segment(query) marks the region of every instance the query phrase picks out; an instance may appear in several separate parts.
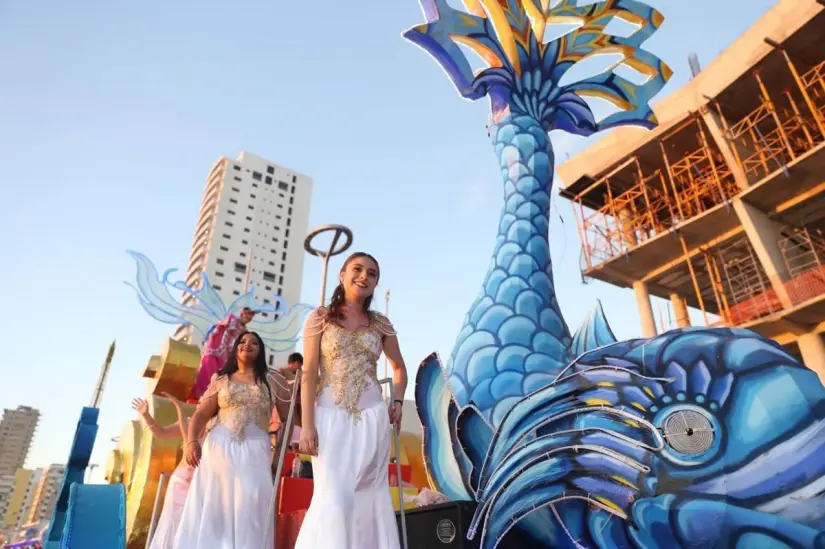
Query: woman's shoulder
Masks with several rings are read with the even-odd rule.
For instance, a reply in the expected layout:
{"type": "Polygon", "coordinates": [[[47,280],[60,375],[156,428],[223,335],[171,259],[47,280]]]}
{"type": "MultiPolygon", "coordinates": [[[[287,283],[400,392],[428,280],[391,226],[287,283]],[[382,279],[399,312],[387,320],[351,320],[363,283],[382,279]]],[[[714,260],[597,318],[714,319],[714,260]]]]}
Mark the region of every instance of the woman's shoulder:
{"type": "Polygon", "coordinates": [[[318,307],[309,314],[305,323],[304,330],[304,336],[316,336],[321,334],[326,327],[327,321],[327,308],[323,307],[318,307]]]}
{"type": "Polygon", "coordinates": [[[370,311],[371,320],[375,325],[376,329],[383,335],[396,335],[396,332],[392,323],[389,318],[385,315],[376,311],[370,311]]]}

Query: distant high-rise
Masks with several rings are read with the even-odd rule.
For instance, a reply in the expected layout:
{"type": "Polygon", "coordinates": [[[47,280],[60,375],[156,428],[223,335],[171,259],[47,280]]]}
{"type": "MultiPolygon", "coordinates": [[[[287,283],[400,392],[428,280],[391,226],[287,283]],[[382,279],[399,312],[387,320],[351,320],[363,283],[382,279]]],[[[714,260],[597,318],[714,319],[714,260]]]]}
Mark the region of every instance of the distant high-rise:
{"type": "Polygon", "coordinates": [[[43,469],[33,493],[27,511],[27,516],[22,520],[23,524],[35,524],[50,518],[53,512],[55,506],[65,470],[65,465],[53,464],[43,469]]]}
{"type": "Polygon", "coordinates": [[[5,409],[0,424],[0,476],[14,475],[18,468],[23,467],[28,455],[38,422],[40,414],[39,410],[26,406],[18,406],[18,409],[5,409]]]}
{"type": "MultiPolygon", "coordinates": [[[[235,161],[222,156],[212,168],[206,182],[185,281],[191,287],[200,289],[203,273],[207,273],[211,284],[227,305],[254,285],[256,302],[271,303],[274,295],[280,295],[289,307],[300,300],[304,258],[303,242],[306,238],[313,182],[310,178],[243,151],[235,161]]],[[[270,366],[285,363],[287,352],[269,356],[270,366]]],[[[177,338],[189,340],[192,336],[190,328],[180,327],[175,334],[177,338]]],[[[185,295],[183,304],[191,304],[195,298],[185,295]]]]}

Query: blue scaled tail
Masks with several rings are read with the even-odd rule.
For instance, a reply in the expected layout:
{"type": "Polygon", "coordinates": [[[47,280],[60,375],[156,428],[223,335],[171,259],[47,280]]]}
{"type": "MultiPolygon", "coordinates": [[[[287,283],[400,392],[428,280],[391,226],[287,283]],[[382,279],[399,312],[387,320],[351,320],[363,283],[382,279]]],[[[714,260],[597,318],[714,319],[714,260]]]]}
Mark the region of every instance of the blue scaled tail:
{"type": "Polygon", "coordinates": [[[481,292],[467,314],[447,367],[448,381],[459,409],[473,403],[485,419],[496,425],[509,408],[527,394],[550,383],[571,358],[571,336],[559,307],[553,280],[548,228],[553,170],[553,155],[547,133],[535,119],[529,116],[507,115],[492,128],[492,140],[498,157],[504,185],[504,202],[491,264],[483,283],[481,292]]]}

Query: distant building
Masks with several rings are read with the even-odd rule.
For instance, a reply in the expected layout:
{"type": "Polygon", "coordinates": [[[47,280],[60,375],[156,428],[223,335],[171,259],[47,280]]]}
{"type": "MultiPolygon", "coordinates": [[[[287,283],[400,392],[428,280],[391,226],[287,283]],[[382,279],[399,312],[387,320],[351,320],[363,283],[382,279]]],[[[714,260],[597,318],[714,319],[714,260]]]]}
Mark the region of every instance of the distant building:
{"type": "Polygon", "coordinates": [[[20,526],[22,517],[27,511],[31,503],[36,486],[36,482],[39,481],[41,471],[37,471],[21,468],[15,472],[12,492],[5,510],[0,505],[0,517],[4,528],[16,528],[20,526]]]}
{"type": "Polygon", "coordinates": [[[5,409],[0,424],[0,476],[13,476],[18,469],[24,466],[38,423],[40,414],[39,410],[26,406],[19,406],[15,409],[5,409]]]}
{"type": "Polygon", "coordinates": [[[5,516],[11,500],[12,494],[14,490],[14,475],[2,475],[0,478],[0,518],[5,516]]]}
{"type": "MultiPolygon", "coordinates": [[[[300,301],[305,252],[303,246],[307,233],[313,182],[311,178],[244,151],[235,161],[222,156],[212,168],[207,179],[185,281],[191,287],[200,289],[203,273],[207,274],[211,285],[228,305],[254,285],[256,302],[265,304],[274,301],[273,296],[281,296],[289,307],[300,301]]],[[[272,366],[284,365],[290,350],[268,357],[272,366]]],[[[174,337],[192,342],[191,328],[180,326],[174,337]]],[[[195,302],[194,297],[185,295],[184,304],[195,302]]]]}
{"type": "Polygon", "coordinates": [[[26,517],[23,520],[23,526],[50,519],[54,509],[65,471],[65,465],[53,464],[44,469],[38,481],[33,493],[26,517]]]}
{"type": "Polygon", "coordinates": [[[629,127],[619,128],[557,168],[565,186],[560,194],[573,202],[582,244],[582,269],[584,277],[635,290],[644,336],[652,337],[662,329],[663,319],[651,308],[651,295],[670,301],[671,320],[664,328],[690,326],[689,307],[702,314],[703,324],[745,327],[777,342],[825,379],[825,185],[825,51],[820,46],[825,40],[825,8],[819,0],[781,0],[702,71],[693,61],[694,80],[653,107],[660,125],[651,131],[629,127]]]}

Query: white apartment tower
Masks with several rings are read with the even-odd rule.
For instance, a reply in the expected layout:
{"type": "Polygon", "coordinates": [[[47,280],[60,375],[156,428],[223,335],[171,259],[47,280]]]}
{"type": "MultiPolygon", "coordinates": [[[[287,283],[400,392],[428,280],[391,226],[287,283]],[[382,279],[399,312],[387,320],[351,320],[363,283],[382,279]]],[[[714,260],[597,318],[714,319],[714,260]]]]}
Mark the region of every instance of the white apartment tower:
{"type": "Polygon", "coordinates": [[[40,414],[39,410],[26,406],[18,406],[17,409],[5,409],[0,424],[0,476],[14,475],[18,468],[22,468],[26,460],[35,432],[39,419],[40,414]]]}
{"type": "MultiPolygon", "coordinates": [[[[303,246],[307,233],[313,181],[308,177],[243,151],[235,161],[223,156],[214,164],[207,179],[186,276],[187,286],[200,289],[203,273],[207,274],[211,284],[227,304],[255,285],[255,300],[259,303],[271,303],[275,295],[281,296],[289,308],[300,300],[305,252],[303,246]]],[[[268,357],[272,366],[285,365],[287,352],[268,357]]],[[[192,334],[182,326],[176,333],[176,337],[190,339],[192,334]]],[[[195,298],[185,295],[184,304],[191,303],[195,298]]]]}

